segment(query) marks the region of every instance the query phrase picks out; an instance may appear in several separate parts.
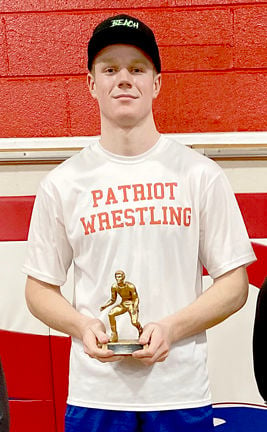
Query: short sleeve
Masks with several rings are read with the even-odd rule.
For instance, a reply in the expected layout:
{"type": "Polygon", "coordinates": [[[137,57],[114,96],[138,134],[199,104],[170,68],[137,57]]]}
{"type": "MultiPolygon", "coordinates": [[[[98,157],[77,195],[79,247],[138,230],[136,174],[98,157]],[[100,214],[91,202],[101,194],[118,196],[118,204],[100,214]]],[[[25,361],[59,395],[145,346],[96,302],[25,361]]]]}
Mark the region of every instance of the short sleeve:
{"type": "Polygon", "coordinates": [[[40,186],[36,198],[33,210],[30,226],[27,247],[26,259],[22,271],[29,275],[45,282],[60,286],[65,283],[68,269],[72,261],[73,254],[72,249],[67,237],[59,198],[53,190],[53,188],[44,182],[40,186]]]}
{"type": "Polygon", "coordinates": [[[222,170],[219,170],[214,178],[202,193],[200,208],[200,242],[199,257],[202,263],[212,278],[216,278],[229,271],[242,265],[247,265],[255,260],[256,258],[251,245],[242,216],[229,182],[222,170]]]}

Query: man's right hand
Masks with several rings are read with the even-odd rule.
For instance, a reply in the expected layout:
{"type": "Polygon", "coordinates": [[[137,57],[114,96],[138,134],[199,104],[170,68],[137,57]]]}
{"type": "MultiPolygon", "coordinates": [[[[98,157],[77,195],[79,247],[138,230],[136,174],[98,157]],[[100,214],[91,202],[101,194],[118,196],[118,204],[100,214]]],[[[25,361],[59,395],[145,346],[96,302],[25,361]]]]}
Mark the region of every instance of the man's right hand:
{"type": "Polygon", "coordinates": [[[122,358],[114,355],[113,351],[99,348],[97,343],[104,344],[108,342],[108,338],[104,324],[100,320],[88,317],[79,312],[63,297],[59,286],[50,284],[28,276],[26,286],[26,296],[27,304],[32,314],[45,323],[46,325],[59,331],[81,340],[83,344],[85,353],[91,357],[103,362],[111,362],[120,360],[122,358]]]}
{"type": "Polygon", "coordinates": [[[95,359],[103,363],[110,362],[115,362],[120,360],[124,357],[120,356],[115,356],[113,350],[104,349],[99,347],[98,344],[104,344],[108,343],[109,339],[105,332],[105,327],[101,320],[97,319],[91,319],[88,323],[84,328],[82,340],[85,353],[90,357],[95,359]]]}

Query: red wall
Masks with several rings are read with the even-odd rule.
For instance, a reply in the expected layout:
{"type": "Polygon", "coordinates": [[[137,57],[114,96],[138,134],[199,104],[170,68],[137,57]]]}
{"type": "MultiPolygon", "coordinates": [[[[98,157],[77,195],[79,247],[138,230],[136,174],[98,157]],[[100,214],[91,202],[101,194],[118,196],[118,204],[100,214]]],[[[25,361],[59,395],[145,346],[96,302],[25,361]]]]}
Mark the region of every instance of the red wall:
{"type": "Polygon", "coordinates": [[[267,130],[267,110],[265,101],[267,94],[266,63],[266,34],[267,2],[260,0],[147,0],[111,1],[105,0],[41,0],[37,2],[30,0],[0,0],[0,137],[63,136],[94,135],[99,133],[99,123],[96,105],[89,96],[86,85],[86,48],[88,39],[94,27],[100,20],[117,13],[126,12],[145,20],[154,30],[160,47],[163,66],[163,87],[161,95],[155,104],[156,122],[161,132],[254,131],[267,130]],[[128,6],[122,9],[122,3],[128,6]]]}

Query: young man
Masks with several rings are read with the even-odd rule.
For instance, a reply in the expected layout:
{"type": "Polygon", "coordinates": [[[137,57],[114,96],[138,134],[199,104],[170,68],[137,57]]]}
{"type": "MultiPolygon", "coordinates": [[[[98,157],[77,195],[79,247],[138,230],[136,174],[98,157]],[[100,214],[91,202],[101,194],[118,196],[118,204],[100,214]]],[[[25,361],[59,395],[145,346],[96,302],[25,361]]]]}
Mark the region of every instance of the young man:
{"type": "MultiPolygon", "coordinates": [[[[123,14],[106,20],[96,28],[88,45],[88,83],[91,94],[98,102],[101,116],[101,136],[77,155],[56,168],[42,181],[37,196],[30,229],[28,254],[24,270],[29,275],[26,288],[26,298],[31,312],[48,325],[72,336],[68,403],[65,424],[67,432],[164,431],[208,432],[213,430],[211,402],[206,364],[206,329],[220,322],[242,307],[246,300],[248,284],[245,266],[255,259],[238,207],[224,174],[215,163],[158,132],[153,119],[152,102],[158,96],[161,85],[161,69],[158,48],[152,31],[138,19],[123,14]],[[135,352],[127,360],[114,355],[112,351],[99,349],[98,345],[108,341],[105,328],[108,316],[98,310],[109,294],[110,281],[118,268],[122,269],[138,288],[140,300],[140,320],[145,326],[139,340],[146,348],[135,352]],[[75,292],[74,307],[61,296],[60,287],[65,282],[67,271],[73,260],[75,276],[75,292]],[[206,267],[214,282],[206,292],[202,292],[202,265],[206,267]]],[[[120,320],[120,338],[129,331],[128,318],[125,313],[120,320]]]]}

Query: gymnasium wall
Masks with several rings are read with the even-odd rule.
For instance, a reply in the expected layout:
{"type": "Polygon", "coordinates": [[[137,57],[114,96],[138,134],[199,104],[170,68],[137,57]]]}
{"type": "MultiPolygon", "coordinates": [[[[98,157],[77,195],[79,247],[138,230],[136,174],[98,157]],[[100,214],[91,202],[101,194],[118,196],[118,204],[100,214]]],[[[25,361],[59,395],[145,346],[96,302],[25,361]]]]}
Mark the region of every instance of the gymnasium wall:
{"type": "MultiPolygon", "coordinates": [[[[11,413],[11,432],[62,432],[67,382],[69,339],[58,334],[31,316],[26,307],[24,297],[25,278],[20,269],[24,259],[28,227],[32,205],[39,181],[54,166],[41,163],[1,163],[1,155],[7,149],[47,147],[57,147],[57,140],[53,146],[53,137],[62,137],[64,144],[70,146],[68,140],[97,135],[100,131],[97,105],[89,96],[86,84],[86,50],[88,38],[97,23],[110,15],[125,12],[141,18],[151,26],[159,43],[163,69],[163,85],[161,94],[155,104],[155,117],[159,130],[164,133],[189,134],[192,144],[198,139],[205,143],[205,132],[213,133],[211,142],[216,143],[216,134],[228,137],[227,132],[238,132],[236,140],[241,147],[245,139],[241,132],[255,134],[254,144],[267,125],[266,33],[267,1],[225,0],[131,0],[127,1],[87,0],[0,0],[0,281],[0,354],[6,374],[11,413]]],[[[257,415],[249,412],[250,420],[245,416],[235,416],[245,431],[256,430],[255,426],[267,421],[266,413],[253,376],[251,344],[256,297],[266,272],[267,161],[265,157],[256,159],[228,160],[220,161],[236,193],[259,260],[250,273],[251,284],[248,304],[239,314],[209,333],[211,378],[215,404],[220,418],[217,422],[218,431],[227,431],[237,423],[224,420],[228,415],[221,404],[257,404],[257,415]]],[[[72,274],[64,291],[71,301],[72,274]]],[[[205,276],[205,284],[209,283],[209,277],[205,276]]]]}

